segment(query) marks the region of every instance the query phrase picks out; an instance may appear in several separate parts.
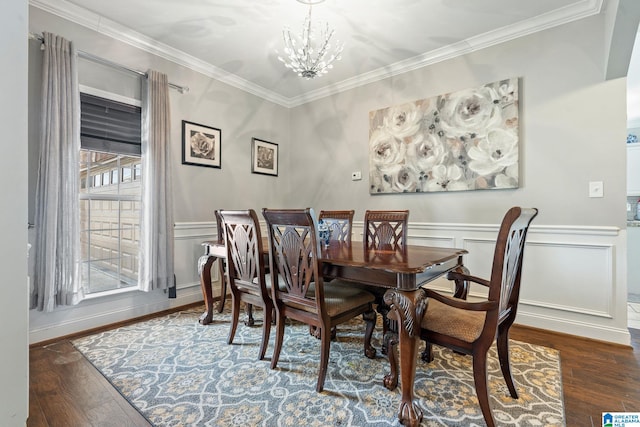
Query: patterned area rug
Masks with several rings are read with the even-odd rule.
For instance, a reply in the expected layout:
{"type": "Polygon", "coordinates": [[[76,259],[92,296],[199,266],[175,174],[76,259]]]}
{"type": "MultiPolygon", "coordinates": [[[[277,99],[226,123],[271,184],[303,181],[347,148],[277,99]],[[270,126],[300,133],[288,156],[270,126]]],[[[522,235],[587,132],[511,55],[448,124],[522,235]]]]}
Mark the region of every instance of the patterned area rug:
{"type": "MultiPolygon", "coordinates": [[[[309,334],[308,326],[296,323],[286,325],[283,347],[277,370],[269,369],[275,331],[274,326],[266,359],[258,362],[257,357],[261,336],[261,326],[247,327],[240,321],[233,346],[226,344],[230,321],[229,313],[215,314],[213,324],[202,326],[197,322],[202,310],[187,310],[75,340],[74,345],[154,426],[399,426],[397,415],[401,390],[389,391],[382,385],[382,378],[389,369],[388,360],[379,354],[373,361],[364,357],[362,347],[364,324],[360,319],[339,326],[337,341],[332,342],[327,376],[323,393],[315,393],[320,342],[309,334]]],[[[516,400],[510,398],[499,368],[495,347],[489,353],[489,375],[491,403],[497,423],[503,426],[562,426],[564,413],[558,351],[511,340],[512,368],[520,398],[516,400]]],[[[419,404],[424,410],[423,426],[485,426],[476,398],[471,367],[471,358],[434,346],[435,361],[428,365],[418,360],[415,388],[419,404]]],[[[379,326],[372,343],[379,349],[381,339],[379,326]]]]}

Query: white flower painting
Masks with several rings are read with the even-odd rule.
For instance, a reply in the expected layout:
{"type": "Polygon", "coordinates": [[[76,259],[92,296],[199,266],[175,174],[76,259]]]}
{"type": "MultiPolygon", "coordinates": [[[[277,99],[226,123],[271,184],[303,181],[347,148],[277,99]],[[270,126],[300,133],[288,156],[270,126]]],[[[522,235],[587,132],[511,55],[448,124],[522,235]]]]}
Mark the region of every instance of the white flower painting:
{"type": "Polygon", "coordinates": [[[518,175],[518,152],[519,134],[518,111],[518,78],[513,78],[487,84],[475,89],[469,89],[401,105],[384,108],[370,113],[369,155],[370,163],[370,194],[500,189],[517,188],[519,184],[518,175]]]}

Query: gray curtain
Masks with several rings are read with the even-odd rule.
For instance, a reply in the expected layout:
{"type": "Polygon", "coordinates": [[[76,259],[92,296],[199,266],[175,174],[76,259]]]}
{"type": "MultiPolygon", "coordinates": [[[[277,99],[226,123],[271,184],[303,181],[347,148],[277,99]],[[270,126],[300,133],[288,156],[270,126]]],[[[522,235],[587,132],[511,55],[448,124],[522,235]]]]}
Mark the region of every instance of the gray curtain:
{"type": "Polygon", "coordinates": [[[44,32],[43,78],[41,108],[40,151],[35,210],[36,241],[34,251],[35,263],[34,282],[31,297],[31,307],[43,311],[52,311],[56,306],[76,304],[83,298],[79,272],[79,192],[80,106],[75,50],[73,44],[61,37],[44,32]]]}
{"type": "Polygon", "coordinates": [[[165,74],[150,70],[144,83],[142,101],[142,168],[143,172],[142,189],[142,208],[140,230],[139,278],[138,289],[145,291],[174,287],[174,230],[171,179],[170,109],[168,80],[165,74]]]}

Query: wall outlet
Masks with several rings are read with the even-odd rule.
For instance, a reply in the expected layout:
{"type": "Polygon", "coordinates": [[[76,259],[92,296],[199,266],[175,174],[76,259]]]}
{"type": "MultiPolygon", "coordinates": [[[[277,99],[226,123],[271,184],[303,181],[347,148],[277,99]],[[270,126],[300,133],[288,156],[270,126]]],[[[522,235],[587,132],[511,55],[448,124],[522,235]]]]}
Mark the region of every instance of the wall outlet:
{"type": "Polygon", "coordinates": [[[361,180],[362,178],[362,176],[361,171],[354,171],[356,172],[352,172],[351,179],[354,181],[361,180]]]}

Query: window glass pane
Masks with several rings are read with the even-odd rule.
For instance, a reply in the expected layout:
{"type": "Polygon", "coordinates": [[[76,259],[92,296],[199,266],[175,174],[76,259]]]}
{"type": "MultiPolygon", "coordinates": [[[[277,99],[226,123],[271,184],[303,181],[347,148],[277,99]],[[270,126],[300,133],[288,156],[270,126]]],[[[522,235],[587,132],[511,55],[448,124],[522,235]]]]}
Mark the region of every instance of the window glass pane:
{"type": "Polygon", "coordinates": [[[134,165],[133,164],[134,172],[134,180],[137,180],[141,178],[141,171],[142,173],[141,165],[142,164],[138,163],[134,165]]]}
{"type": "Polygon", "coordinates": [[[81,150],[80,175],[93,184],[93,188],[81,188],[80,193],[81,250],[82,261],[81,266],[82,284],[85,294],[89,294],[129,287],[137,285],[138,244],[141,191],[140,181],[131,180],[135,164],[140,165],[140,157],[112,154],[81,150]],[[125,180],[128,175],[127,185],[116,185],[119,179],[125,180]]]}
{"type": "Polygon", "coordinates": [[[122,168],[122,182],[127,182],[131,181],[131,167],[129,166],[122,168]]]}

